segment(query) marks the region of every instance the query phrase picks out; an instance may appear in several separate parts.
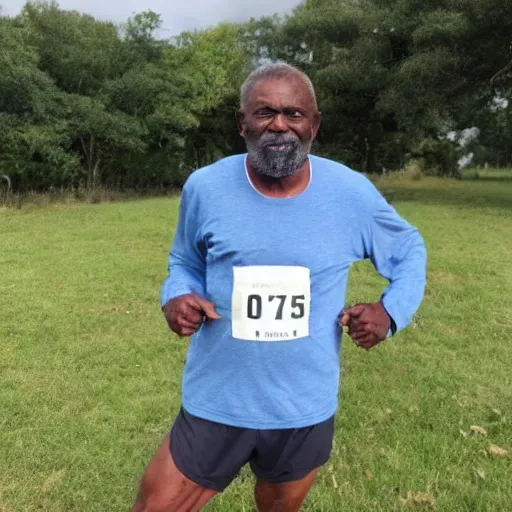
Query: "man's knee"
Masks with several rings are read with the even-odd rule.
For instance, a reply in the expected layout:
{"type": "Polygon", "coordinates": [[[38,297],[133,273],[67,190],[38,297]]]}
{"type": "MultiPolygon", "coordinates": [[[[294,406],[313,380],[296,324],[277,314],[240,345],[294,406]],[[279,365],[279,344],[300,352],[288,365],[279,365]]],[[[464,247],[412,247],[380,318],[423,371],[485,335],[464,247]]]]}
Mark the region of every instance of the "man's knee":
{"type": "Polygon", "coordinates": [[[136,503],[131,512],[168,512],[169,510],[168,504],[163,503],[159,503],[156,501],[147,499],[147,498],[142,496],[137,499],[136,503]]]}
{"type": "Polygon", "coordinates": [[[263,496],[256,494],[256,504],[258,512],[299,512],[306,496],[301,497],[295,496],[289,496],[278,498],[266,496],[263,496]]]}
{"type": "Polygon", "coordinates": [[[168,493],[165,489],[160,490],[155,489],[151,482],[147,478],[146,474],[141,481],[140,488],[135,505],[131,512],[174,512],[171,507],[173,506],[168,493]]]}
{"type": "Polygon", "coordinates": [[[132,512],[197,512],[202,509],[207,502],[215,495],[215,492],[205,489],[196,489],[192,491],[189,489],[185,489],[180,493],[171,493],[163,492],[159,494],[155,493],[148,495],[140,495],[137,500],[132,512]]]}
{"type": "Polygon", "coordinates": [[[316,469],[308,474],[300,480],[284,483],[270,483],[258,478],[255,490],[255,498],[258,512],[298,512],[306,498],[314,482],[318,469],[316,469]]]}

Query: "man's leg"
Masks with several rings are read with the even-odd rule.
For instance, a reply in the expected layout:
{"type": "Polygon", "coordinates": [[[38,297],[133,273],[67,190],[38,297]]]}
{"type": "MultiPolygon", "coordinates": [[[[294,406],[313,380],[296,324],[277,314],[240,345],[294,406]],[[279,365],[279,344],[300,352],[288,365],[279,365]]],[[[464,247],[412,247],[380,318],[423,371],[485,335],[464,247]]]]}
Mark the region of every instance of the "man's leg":
{"type": "Polygon", "coordinates": [[[255,498],[259,512],[295,512],[299,511],[313,484],[318,471],[329,459],[333,443],[335,416],[324,421],[306,428],[267,430],[258,431],[258,442],[251,458],[251,468],[257,479],[255,490],[255,498]]]}
{"type": "Polygon", "coordinates": [[[170,437],[168,433],[149,465],[141,481],[140,488],[136,503],[131,512],[197,512],[215,495],[217,491],[206,489],[190,480],[179,471],[175,464],[170,451],[170,437]]]}
{"type": "Polygon", "coordinates": [[[280,483],[270,483],[258,478],[255,489],[255,496],[258,512],[299,512],[300,509],[311,488],[318,470],[313,471],[299,481],[280,483]]]}

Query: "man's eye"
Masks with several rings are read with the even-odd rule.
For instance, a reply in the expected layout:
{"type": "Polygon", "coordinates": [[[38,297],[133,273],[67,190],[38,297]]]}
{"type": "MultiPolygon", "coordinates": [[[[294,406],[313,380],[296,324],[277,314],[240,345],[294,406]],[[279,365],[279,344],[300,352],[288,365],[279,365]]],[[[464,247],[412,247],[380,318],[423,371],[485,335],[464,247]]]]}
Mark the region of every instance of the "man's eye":
{"type": "Polygon", "coordinates": [[[285,112],[286,116],[292,118],[300,118],[302,117],[302,113],[300,111],[291,109],[285,112]]]}
{"type": "Polygon", "coordinates": [[[265,110],[260,110],[256,112],[256,116],[262,118],[267,118],[272,117],[276,114],[275,113],[274,111],[267,109],[263,109],[265,110]]]}

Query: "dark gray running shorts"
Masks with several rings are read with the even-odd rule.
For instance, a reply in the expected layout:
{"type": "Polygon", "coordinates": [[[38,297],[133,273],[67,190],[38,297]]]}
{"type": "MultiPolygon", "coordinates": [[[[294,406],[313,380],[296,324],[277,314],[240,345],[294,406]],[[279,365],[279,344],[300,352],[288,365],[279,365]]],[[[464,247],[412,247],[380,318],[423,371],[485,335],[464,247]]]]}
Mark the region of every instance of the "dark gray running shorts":
{"type": "Polygon", "coordinates": [[[314,470],[325,464],[329,459],[331,451],[334,432],[334,417],[319,424],[308,427],[295,429],[256,430],[229,426],[198,418],[189,414],[182,408],[176,419],[171,431],[170,451],[177,467],[186,477],[205,488],[221,492],[230,484],[245,464],[249,463],[254,474],[259,478],[270,483],[280,483],[300,480],[314,470]]]}

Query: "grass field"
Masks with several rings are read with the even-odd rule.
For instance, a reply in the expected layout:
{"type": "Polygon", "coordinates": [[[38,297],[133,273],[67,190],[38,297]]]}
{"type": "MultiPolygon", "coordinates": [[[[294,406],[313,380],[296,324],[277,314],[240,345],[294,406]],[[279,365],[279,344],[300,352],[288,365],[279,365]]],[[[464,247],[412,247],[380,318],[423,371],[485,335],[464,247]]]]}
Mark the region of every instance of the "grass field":
{"type": "MultiPolygon", "coordinates": [[[[132,504],[140,474],[179,410],[181,371],[188,346],[169,332],[159,310],[159,293],[177,215],[177,199],[163,198],[95,205],[79,204],[0,210],[0,512],[29,511],[127,511],[132,504]]],[[[304,511],[475,511],[504,512],[512,510],[512,178],[488,174],[476,180],[451,181],[426,178],[416,181],[397,178],[380,179],[378,185],[402,215],[422,230],[429,252],[429,274],[426,298],[412,326],[370,353],[359,350],[346,337],[343,352],[343,373],[335,444],[331,462],[322,470],[304,511]],[[509,451],[506,456],[492,455],[491,444],[509,451]]],[[[245,469],[229,490],[207,506],[209,512],[254,511],[250,473],[245,469]]],[[[366,263],[359,263],[351,271],[348,302],[376,300],[385,284],[366,263]]]]}

